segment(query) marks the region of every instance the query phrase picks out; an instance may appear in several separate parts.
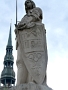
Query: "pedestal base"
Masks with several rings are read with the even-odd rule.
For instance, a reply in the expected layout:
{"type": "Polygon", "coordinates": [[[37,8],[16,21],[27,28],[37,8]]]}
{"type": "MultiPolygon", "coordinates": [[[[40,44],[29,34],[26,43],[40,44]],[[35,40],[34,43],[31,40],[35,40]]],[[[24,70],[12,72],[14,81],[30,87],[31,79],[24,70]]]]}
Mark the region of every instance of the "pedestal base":
{"type": "Polygon", "coordinates": [[[8,90],[53,90],[50,88],[46,85],[47,86],[41,85],[30,83],[26,84],[22,84],[11,88],[8,90]]]}

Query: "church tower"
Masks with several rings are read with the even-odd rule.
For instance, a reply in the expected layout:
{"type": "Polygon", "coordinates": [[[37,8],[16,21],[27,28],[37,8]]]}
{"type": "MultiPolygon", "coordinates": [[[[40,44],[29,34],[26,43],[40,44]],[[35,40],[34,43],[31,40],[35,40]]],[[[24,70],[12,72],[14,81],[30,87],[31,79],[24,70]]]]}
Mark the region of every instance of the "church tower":
{"type": "Polygon", "coordinates": [[[3,61],[4,66],[3,70],[1,74],[1,82],[3,85],[4,86],[8,86],[9,87],[15,84],[15,73],[13,69],[14,59],[12,52],[13,50],[12,42],[11,31],[11,23],[10,25],[10,29],[8,41],[6,48],[6,54],[4,58],[4,63],[3,61]]]}

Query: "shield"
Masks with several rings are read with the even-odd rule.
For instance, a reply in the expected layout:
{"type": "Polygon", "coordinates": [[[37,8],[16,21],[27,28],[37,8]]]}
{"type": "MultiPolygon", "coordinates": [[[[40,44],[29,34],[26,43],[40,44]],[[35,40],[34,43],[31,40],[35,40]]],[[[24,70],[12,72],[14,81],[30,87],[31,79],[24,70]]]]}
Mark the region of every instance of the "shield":
{"type": "Polygon", "coordinates": [[[26,67],[29,73],[32,77],[32,78],[35,82],[39,84],[43,83],[45,77],[46,71],[47,61],[46,57],[47,58],[45,54],[46,54],[45,51],[45,46],[46,48],[45,41],[45,32],[44,25],[43,24],[37,25],[37,23],[34,27],[20,31],[19,32],[18,37],[18,41],[21,49],[22,55],[23,60],[26,67]]]}

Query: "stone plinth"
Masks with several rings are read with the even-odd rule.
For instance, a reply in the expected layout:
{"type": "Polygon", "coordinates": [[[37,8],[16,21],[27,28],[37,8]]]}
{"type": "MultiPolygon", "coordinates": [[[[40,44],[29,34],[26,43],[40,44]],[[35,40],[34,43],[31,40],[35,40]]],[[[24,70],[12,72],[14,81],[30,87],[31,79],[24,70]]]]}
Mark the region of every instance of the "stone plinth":
{"type": "Polygon", "coordinates": [[[26,84],[22,84],[11,88],[8,90],[53,90],[46,85],[46,86],[36,84],[30,83],[26,84]]]}

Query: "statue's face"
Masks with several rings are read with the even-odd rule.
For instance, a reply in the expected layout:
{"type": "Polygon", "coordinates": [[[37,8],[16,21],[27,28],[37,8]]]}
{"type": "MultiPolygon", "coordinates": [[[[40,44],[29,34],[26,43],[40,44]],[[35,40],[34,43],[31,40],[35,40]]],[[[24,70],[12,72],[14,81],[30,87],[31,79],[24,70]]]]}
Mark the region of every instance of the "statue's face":
{"type": "Polygon", "coordinates": [[[32,9],[32,4],[30,0],[28,0],[26,3],[28,9],[32,9]]]}

